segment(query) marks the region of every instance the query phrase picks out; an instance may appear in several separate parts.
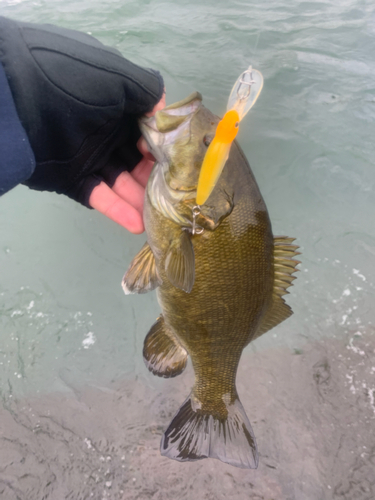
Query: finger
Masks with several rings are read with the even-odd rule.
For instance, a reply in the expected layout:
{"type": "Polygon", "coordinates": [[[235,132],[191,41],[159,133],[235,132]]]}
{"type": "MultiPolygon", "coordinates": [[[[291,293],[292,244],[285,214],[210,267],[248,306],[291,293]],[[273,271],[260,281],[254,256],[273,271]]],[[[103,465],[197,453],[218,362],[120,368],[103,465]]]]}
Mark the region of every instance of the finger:
{"type": "Polygon", "coordinates": [[[145,230],[141,213],[129,203],[123,199],[103,182],[94,188],[90,196],[89,201],[91,207],[97,210],[132,233],[139,234],[145,230]]]}
{"type": "Polygon", "coordinates": [[[127,171],[123,171],[125,172],[120,173],[112,187],[112,190],[125,201],[131,205],[139,212],[142,214],[143,210],[144,192],[145,191],[144,186],[139,183],[135,177],[127,171]]]}
{"type": "Polygon", "coordinates": [[[131,175],[135,180],[138,184],[139,184],[144,188],[146,187],[150,174],[154,164],[154,161],[151,161],[146,158],[143,158],[132,171],[131,175]]]}

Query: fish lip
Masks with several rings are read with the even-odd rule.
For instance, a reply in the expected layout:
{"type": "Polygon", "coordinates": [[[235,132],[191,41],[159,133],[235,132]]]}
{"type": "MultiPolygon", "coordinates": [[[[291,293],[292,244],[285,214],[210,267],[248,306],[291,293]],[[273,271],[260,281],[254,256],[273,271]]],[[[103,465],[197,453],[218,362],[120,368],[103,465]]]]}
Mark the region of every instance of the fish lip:
{"type": "Polygon", "coordinates": [[[177,193],[195,193],[197,189],[197,185],[190,187],[184,187],[182,188],[178,186],[174,186],[173,181],[174,180],[170,180],[169,182],[171,189],[177,193]]]}
{"type": "Polygon", "coordinates": [[[165,107],[163,110],[164,111],[170,112],[171,114],[176,115],[188,114],[188,112],[184,112],[184,109],[188,108],[191,104],[197,101],[201,101],[198,104],[200,105],[202,101],[202,95],[198,92],[194,92],[188,96],[184,99],[176,102],[165,107]]]}
{"type": "Polygon", "coordinates": [[[159,132],[159,131],[156,126],[156,120],[154,116],[149,117],[145,116],[143,116],[138,120],[141,131],[143,127],[151,128],[153,130],[157,132],[159,132]]]}
{"type": "Polygon", "coordinates": [[[201,107],[202,103],[202,97],[197,91],[183,100],[168,106],[159,112],[175,117],[181,117],[181,121],[177,120],[176,123],[180,122],[176,127],[165,132],[159,130],[157,124],[157,115],[159,111],[153,116],[148,117],[146,116],[139,118],[138,122],[140,130],[148,145],[149,150],[158,162],[163,162],[167,161],[167,154],[165,148],[172,144],[184,136],[190,137],[190,124],[191,120],[201,107]]]}
{"type": "Polygon", "coordinates": [[[194,186],[190,188],[184,188],[184,189],[176,187],[177,188],[174,188],[175,191],[187,193],[196,191],[197,187],[198,186],[194,186]]]}
{"type": "MultiPolygon", "coordinates": [[[[201,93],[195,92],[183,100],[170,105],[162,109],[161,112],[168,114],[172,116],[186,116],[186,120],[190,120],[200,107],[202,102],[202,98],[201,93]],[[177,105],[181,103],[180,107],[177,105]]],[[[142,132],[147,132],[148,129],[161,134],[160,130],[158,129],[156,119],[156,115],[148,117],[143,115],[139,120],[139,125],[142,132]]],[[[184,121],[183,123],[175,129],[170,132],[174,132],[184,125],[184,121]]],[[[170,133],[168,132],[163,135],[167,135],[170,133]]]]}
{"type": "Polygon", "coordinates": [[[138,124],[141,132],[149,146],[153,147],[157,145],[160,141],[160,133],[156,125],[156,121],[153,115],[152,117],[143,117],[138,120],[138,124]]]}
{"type": "Polygon", "coordinates": [[[138,123],[141,133],[145,139],[149,150],[158,161],[161,161],[163,156],[161,153],[160,147],[162,143],[162,135],[157,128],[156,123],[154,116],[148,117],[144,116],[138,119],[138,123]]]}

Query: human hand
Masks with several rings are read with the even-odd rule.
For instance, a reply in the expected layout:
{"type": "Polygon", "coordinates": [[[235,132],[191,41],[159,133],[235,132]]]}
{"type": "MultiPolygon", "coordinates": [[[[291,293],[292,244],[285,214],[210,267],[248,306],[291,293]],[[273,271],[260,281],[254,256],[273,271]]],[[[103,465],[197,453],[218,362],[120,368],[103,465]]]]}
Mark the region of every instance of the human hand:
{"type": "MultiPolygon", "coordinates": [[[[145,189],[151,171],[154,164],[155,158],[149,153],[145,139],[141,137],[136,144],[143,156],[141,160],[131,172],[125,171],[120,173],[112,187],[110,187],[103,181],[93,189],[89,199],[90,206],[133,233],[138,234],[144,232],[143,215],[143,208],[145,189]]],[[[165,107],[165,93],[163,97],[150,113],[145,113],[149,116],[152,116],[159,110],[165,107]]]]}
{"type": "Polygon", "coordinates": [[[141,213],[144,189],[152,164],[150,156],[146,155],[138,125],[138,118],[163,106],[163,80],[160,74],[154,70],[142,68],[125,59],[117,50],[107,47],[91,36],[75,31],[50,25],[40,25],[13,21],[0,16],[1,49],[0,60],[4,68],[20,120],[25,130],[35,157],[35,170],[24,183],[32,189],[52,191],[64,194],[90,208],[94,207],[133,232],[142,232],[143,226],[141,213]]]}

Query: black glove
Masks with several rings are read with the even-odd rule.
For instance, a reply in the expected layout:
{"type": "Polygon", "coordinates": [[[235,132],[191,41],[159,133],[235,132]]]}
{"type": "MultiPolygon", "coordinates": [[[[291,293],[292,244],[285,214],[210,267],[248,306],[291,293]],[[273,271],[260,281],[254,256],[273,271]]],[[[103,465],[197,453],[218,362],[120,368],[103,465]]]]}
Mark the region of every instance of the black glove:
{"type": "Polygon", "coordinates": [[[0,16],[0,60],[4,67],[13,96],[18,114],[27,134],[36,159],[35,173],[24,183],[31,188],[65,194],[89,207],[89,197],[94,187],[104,180],[111,188],[121,171],[133,169],[142,158],[135,144],[141,135],[136,120],[141,115],[152,110],[162,97],[164,84],[161,75],[154,70],[142,68],[123,58],[117,50],[105,46],[91,36],[71,30],[48,25],[39,25],[17,22],[0,16]]]}

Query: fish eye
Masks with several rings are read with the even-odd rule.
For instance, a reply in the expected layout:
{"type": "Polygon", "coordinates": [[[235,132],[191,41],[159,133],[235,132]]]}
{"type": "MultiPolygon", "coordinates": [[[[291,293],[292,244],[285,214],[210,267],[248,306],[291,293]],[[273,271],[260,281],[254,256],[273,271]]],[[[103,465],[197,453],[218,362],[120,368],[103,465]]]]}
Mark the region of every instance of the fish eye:
{"type": "Polygon", "coordinates": [[[240,127],[239,126],[239,122],[236,122],[235,125],[236,128],[240,127]]]}
{"type": "Polygon", "coordinates": [[[212,141],[212,136],[208,135],[205,135],[203,141],[206,147],[208,147],[212,141]]]}

